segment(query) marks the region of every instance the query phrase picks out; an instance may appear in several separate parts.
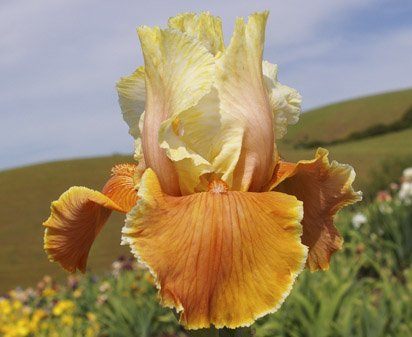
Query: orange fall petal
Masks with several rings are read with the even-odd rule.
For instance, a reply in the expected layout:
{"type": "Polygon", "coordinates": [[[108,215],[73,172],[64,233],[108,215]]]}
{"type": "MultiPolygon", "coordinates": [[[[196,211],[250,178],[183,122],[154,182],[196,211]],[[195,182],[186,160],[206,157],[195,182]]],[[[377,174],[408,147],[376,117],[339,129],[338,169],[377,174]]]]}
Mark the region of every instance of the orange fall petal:
{"type": "Polygon", "coordinates": [[[139,192],[140,199],[136,207],[128,214],[123,234],[123,243],[129,243],[135,255],[150,268],[156,279],[162,301],[165,306],[173,307],[181,312],[180,322],[187,328],[194,329],[208,327],[212,324],[218,328],[225,326],[231,328],[252,324],[255,319],[267,313],[276,311],[290,291],[294,280],[304,266],[306,259],[306,247],[301,244],[301,232],[302,204],[294,197],[282,193],[270,192],[265,193],[227,192],[220,188],[181,197],[174,197],[163,194],[158,180],[154,172],[149,169],[144,174],[139,192]]]}
{"type": "Polygon", "coordinates": [[[133,164],[121,164],[113,166],[112,170],[112,174],[110,178],[106,183],[101,192],[108,197],[121,207],[125,213],[129,212],[136,204],[137,200],[137,192],[139,181],[145,169],[141,165],[137,166],[133,164]]]}
{"type": "Polygon", "coordinates": [[[51,215],[43,225],[45,227],[44,246],[50,260],[58,262],[69,272],[74,272],[78,269],[85,272],[89,252],[92,244],[113,210],[126,213],[135,205],[137,200],[137,192],[135,188],[136,179],[140,178],[138,174],[137,165],[123,164],[113,167],[112,176],[108,181],[103,189],[103,193],[83,187],[72,187],[60,196],[58,200],[53,202],[51,206],[51,215]]]}
{"type": "Polygon", "coordinates": [[[361,200],[361,193],[353,190],[352,186],[355,176],[352,167],[335,162],[329,163],[327,151],[319,148],[314,159],[301,161],[295,164],[280,161],[277,165],[271,187],[278,191],[293,195],[303,202],[304,207],[303,230],[302,242],[309,247],[307,266],[312,271],[329,269],[331,255],[342,247],[343,240],[333,222],[334,215],[343,207],[361,200]]]}

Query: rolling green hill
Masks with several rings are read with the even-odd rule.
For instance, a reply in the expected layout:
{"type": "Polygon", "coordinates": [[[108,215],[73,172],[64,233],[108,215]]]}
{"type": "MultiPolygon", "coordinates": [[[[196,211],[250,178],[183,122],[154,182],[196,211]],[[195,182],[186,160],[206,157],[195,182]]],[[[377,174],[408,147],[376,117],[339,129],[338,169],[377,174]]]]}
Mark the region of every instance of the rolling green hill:
{"type": "MultiPolygon", "coordinates": [[[[70,186],[79,185],[97,189],[101,188],[110,174],[110,169],[114,164],[133,161],[130,157],[122,156],[105,157],[62,161],[36,165],[0,172],[0,293],[16,286],[25,286],[34,285],[43,275],[47,274],[61,278],[66,274],[56,263],[49,263],[42,248],[43,232],[42,222],[49,216],[50,203],[70,186]]],[[[289,128],[285,141],[280,142],[279,149],[282,156],[289,161],[312,158],[316,149],[295,149],[294,140],[303,138],[329,140],[343,137],[353,131],[360,131],[376,123],[390,123],[400,118],[404,112],[412,106],[412,89],[402,91],[358,99],[321,108],[304,114],[298,124],[289,128]]],[[[412,128],[352,142],[347,142],[326,147],[330,152],[330,158],[343,163],[349,163],[356,169],[357,175],[356,188],[365,189],[370,178],[370,172],[392,158],[409,158],[412,167],[412,128]]],[[[128,248],[120,246],[120,233],[124,218],[124,214],[114,214],[104,228],[92,248],[88,265],[91,270],[98,273],[108,270],[111,262],[120,255],[129,253],[128,248]]]]}
{"type": "Polygon", "coordinates": [[[378,124],[389,124],[396,120],[400,119],[405,112],[412,107],[412,89],[404,90],[360,98],[330,105],[306,112],[301,117],[299,123],[288,128],[288,132],[283,142],[294,144],[305,139],[310,140],[314,140],[329,141],[343,138],[354,132],[361,131],[371,126],[378,124]]]}
{"type": "MultiPolygon", "coordinates": [[[[43,232],[42,223],[50,215],[50,203],[69,187],[74,185],[85,186],[100,190],[109,176],[111,167],[115,164],[125,162],[132,162],[131,157],[119,156],[111,156],[110,157],[83,159],[55,162],[36,165],[0,172],[0,294],[5,291],[15,286],[27,286],[34,285],[43,275],[47,274],[61,278],[67,274],[55,263],[49,263],[42,248],[43,242],[43,232]]],[[[108,270],[112,261],[120,255],[130,252],[126,247],[120,246],[120,232],[123,225],[124,215],[120,214],[113,214],[93,246],[90,255],[89,266],[93,271],[100,272],[108,270]]]]}
{"type": "MultiPolygon", "coordinates": [[[[349,142],[326,147],[330,152],[329,158],[339,162],[349,164],[354,168],[357,175],[354,186],[358,189],[365,191],[370,183],[371,178],[370,173],[377,170],[387,161],[395,161],[398,159],[405,159],[408,166],[412,166],[412,128],[409,129],[384,135],[361,140],[354,142],[349,142]]],[[[279,150],[281,155],[285,160],[293,162],[303,159],[312,159],[316,150],[314,149],[297,149],[289,144],[279,144],[279,150]]]]}
{"type": "MultiPolygon", "coordinates": [[[[316,148],[302,148],[295,145],[304,140],[308,142],[318,140],[325,142],[343,139],[354,132],[360,132],[379,124],[388,125],[401,119],[412,106],[412,89],[399,91],[359,98],[330,105],[309,111],[301,115],[300,121],[295,125],[289,126],[287,135],[279,142],[278,147],[282,157],[289,161],[312,158],[316,148]]],[[[400,131],[388,133],[355,141],[322,146],[329,150],[331,159],[343,163],[347,163],[353,166],[357,174],[357,178],[355,182],[355,187],[362,190],[367,189],[371,184],[371,172],[380,170],[383,163],[390,161],[400,161],[412,167],[412,127],[400,131]]]]}

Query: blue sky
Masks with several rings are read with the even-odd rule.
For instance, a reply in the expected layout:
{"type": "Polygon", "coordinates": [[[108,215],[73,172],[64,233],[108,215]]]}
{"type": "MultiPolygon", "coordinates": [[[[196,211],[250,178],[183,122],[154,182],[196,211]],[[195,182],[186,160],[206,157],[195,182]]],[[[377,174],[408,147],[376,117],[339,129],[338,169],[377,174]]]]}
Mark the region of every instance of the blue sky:
{"type": "Polygon", "coordinates": [[[153,0],[149,1],[131,0],[73,0],[67,1],[43,0],[1,0],[0,8],[0,170],[32,163],[60,159],[132,152],[133,142],[121,117],[114,86],[119,77],[129,74],[143,62],[135,28],[142,24],[165,26],[168,18],[180,12],[207,10],[223,18],[226,44],[230,37],[236,16],[246,16],[255,10],[270,9],[270,15],[267,28],[265,58],[279,65],[279,78],[281,82],[299,90],[303,97],[303,106],[305,110],[333,102],[370,94],[412,87],[412,1],[345,0],[281,1],[235,1],[153,0]]]}

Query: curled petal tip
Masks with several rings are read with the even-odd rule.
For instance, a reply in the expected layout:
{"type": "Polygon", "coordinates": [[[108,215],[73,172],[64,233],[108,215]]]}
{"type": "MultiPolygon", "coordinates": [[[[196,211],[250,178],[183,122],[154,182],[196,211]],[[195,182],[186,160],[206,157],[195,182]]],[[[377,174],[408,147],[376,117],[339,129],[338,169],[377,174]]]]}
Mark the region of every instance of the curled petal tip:
{"type": "Polygon", "coordinates": [[[110,199],[101,193],[82,187],[73,187],[61,195],[58,200],[53,202],[51,206],[51,216],[42,224],[46,228],[44,236],[44,248],[50,260],[60,263],[62,267],[70,272],[74,272],[78,269],[84,273],[88,256],[92,244],[104,224],[107,220],[112,210],[122,211],[121,207],[116,204],[110,199]]]}

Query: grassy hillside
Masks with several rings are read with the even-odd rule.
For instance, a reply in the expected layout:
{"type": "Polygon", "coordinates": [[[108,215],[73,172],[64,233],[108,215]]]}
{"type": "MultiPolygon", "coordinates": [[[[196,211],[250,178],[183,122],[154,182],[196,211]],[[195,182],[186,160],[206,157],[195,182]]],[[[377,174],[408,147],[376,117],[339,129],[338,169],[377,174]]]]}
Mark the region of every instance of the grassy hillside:
{"type": "Polygon", "coordinates": [[[412,89],[409,89],[401,91],[393,92],[351,100],[330,105],[306,112],[301,117],[299,123],[289,128],[286,136],[284,142],[294,144],[304,139],[313,140],[329,141],[343,138],[354,132],[361,131],[375,124],[388,124],[396,120],[400,119],[407,109],[412,108],[412,89]]]}
{"type": "MultiPolygon", "coordinates": [[[[303,140],[307,142],[314,141],[326,141],[341,140],[354,132],[360,132],[378,124],[388,125],[400,119],[412,106],[412,88],[406,90],[365,97],[338,103],[312,110],[302,114],[299,123],[289,126],[287,135],[279,142],[278,146],[282,156],[288,161],[296,161],[303,158],[307,159],[312,158],[316,148],[311,149],[294,146],[303,140]]],[[[333,145],[323,146],[329,150],[331,159],[352,165],[357,173],[355,187],[364,190],[371,185],[372,172],[381,170],[382,164],[389,161],[401,161],[407,165],[412,165],[412,128],[350,142],[344,142],[333,145]]]]}
{"type": "MultiPolygon", "coordinates": [[[[371,172],[379,169],[385,161],[394,160],[401,158],[405,158],[408,164],[406,164],[412,166],[412,128],[398,132],[388,134],[381,136],[373,137],[354,142],[349,142],[326,147],[330,153],[330,159],[349,164],[354,167],[357,174],[355,185],[357,189],[365,190],[370,183],[371,176],[371,172]]],[[[314,157],[315,149],[296,149],[290,144],[283,143],[279,145],[279,150],[282,156],[286,160],[294,162],[303,159],[310,159],[314,157]]]]}
{"type": "MultiPolygon", "coordinates": [[[[124,162],[131,162],[132,158],[120,156],[113,156],[109,157],[85,159],[55,162],[42,164],[0,172],[0,293],[17,285],[24,286],[34,285],[44,274],[49,274],[57,277],[65,274],[57,264],[48,262],[42,247],[43,233],[42,222],[47,219],[50,211],[50,203],[69,187],[75,185],[79,185],[99,189],[103,186],[110,173],[110,169],[114,164],[124,162]]],[[[128,248],[120,246],[120,231],[125,217],[121,214],[114,214],[100,234],[91,251],[89,263],[89,267],[94,271],[108,270],[112,261],[121,254],[128,253],[128,248]]]]}

